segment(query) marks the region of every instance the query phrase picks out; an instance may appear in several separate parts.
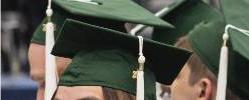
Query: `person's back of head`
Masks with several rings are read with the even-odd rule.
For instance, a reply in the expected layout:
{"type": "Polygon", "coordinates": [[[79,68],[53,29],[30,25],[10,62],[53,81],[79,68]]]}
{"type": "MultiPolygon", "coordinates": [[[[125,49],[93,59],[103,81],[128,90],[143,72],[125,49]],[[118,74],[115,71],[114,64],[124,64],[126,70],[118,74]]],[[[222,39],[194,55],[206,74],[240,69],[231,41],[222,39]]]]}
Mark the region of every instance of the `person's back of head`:
{"type": "MultiPolygon", "coordinates": [[[[191,87],[194,88],[199,87],[197,86],[201,87],[200,90],[197,90],[192,93],[198,93],[200,98],[203,97],[208,98],[208,100],[215,100],[216,95],[217,83],[217,78],[213,72],[211,71],[207,65],[203,63],[203,62],[200,58],[194,51],[189,41],[188,36],[187,38],[186,36],[181,38],[176,42],[175,46],[178,47],[186,49],[194,52],[187,62],[182,70],[190,69],[189,70],[190,72],[188,78],[189,76],[189,80],[186,80],[191,87]]],[[[238,96],[233,93],[228,89],[227,88],[226,96],[226,100],[240,100],[238,96]]],[[[182,72],[181,70],[180,75],[182,72]]]]}

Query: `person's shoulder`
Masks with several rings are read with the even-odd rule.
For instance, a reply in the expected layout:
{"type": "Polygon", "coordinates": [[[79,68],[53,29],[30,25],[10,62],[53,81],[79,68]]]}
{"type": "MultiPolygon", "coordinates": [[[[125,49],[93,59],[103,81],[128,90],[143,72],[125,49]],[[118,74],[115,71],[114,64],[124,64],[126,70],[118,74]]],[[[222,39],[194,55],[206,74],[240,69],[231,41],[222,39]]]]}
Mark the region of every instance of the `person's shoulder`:
{"type": "Polygon", "coordinates": [[[43,30],[43,25],[45,22],[45,18],[41,23],[35,30],[32,37],[30,42],[33,43],[43,45],[45,44],[45,32],[43,30]]]}

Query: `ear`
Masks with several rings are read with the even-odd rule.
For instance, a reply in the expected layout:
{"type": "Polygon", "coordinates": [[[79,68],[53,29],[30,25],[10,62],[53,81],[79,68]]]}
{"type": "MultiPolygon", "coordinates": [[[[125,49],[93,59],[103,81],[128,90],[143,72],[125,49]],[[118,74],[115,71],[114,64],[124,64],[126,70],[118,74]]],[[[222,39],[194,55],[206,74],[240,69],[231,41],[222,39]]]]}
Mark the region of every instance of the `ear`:
{"type": "Polygon", "coordinates": [[[214,89],[213,84],[210,79],[206,78],[201,78],[197,83],[197,88],[198,100],[210,100],[214,97],[212,97],[212,93],[213,89],[214,89]]]}

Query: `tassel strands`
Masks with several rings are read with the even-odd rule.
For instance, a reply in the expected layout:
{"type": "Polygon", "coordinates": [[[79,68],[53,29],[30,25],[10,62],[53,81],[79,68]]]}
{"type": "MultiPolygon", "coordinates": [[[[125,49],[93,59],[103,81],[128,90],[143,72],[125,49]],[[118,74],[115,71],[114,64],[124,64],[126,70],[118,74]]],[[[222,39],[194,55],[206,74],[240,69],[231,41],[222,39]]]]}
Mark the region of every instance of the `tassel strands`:
{"type": "Polygon", "coordinates": [[[227,44],[227,41],[229,37],[228,33],[224,33],[223,36],[223,45],[221,49],[220,55],[220,59],[219,68],[218,76],[217,91],[216,100],[225,100],[226,94],[227,78],[228,57],[228,48],[226,44],[227,44]]]}
{"type": "Polygon", "coordinates": [[[136,91],[137,89],[136,96],[136,100],[144,100],[144,73],[143,68],[144,70],[145,57],[143,55],[143,37],[141,36],[137,36],[139,39],[139,59],[138,57],[139,69],[137,71],[137,87],[136,91]]]}
{"type": "Polygon", "coordinates": [[[249,38],[249,31],[244,29],[239,28],[230,24],[228,24],[227,26],[226,24],[225,30],[225,34],[224,32],[222,39],[223,37],[223,44],[221,49],[220,56],[219,69],[218,76],[217,89],[216,100],[226,100],[226,95],[227,79],[228,63],[228,53],[229,51],[227,46],[227,42],[229,38],[228,30],[231,29],[237,30],[238,31],[246,36],[248,36],[249,38]]]}
{"type": "Polygon", "coordinates": [[[46,37],[45,44],[46,44],[45,49],[45,67],[45,94],[44,99],[47,100],[51,100],[54,93],[56,89],[57,85],[57,81],[56,64],[56,60],[54,55],[50,54],[54,45],[54,32],[55,28],[53,22],[52,24],[51,18],[53,14],[53,10],[51,8],[51,0],[48,0],[48,4],[46,12],[47,18],[47,23],[46,23],[44,28],[46,33],[46,37]]]}

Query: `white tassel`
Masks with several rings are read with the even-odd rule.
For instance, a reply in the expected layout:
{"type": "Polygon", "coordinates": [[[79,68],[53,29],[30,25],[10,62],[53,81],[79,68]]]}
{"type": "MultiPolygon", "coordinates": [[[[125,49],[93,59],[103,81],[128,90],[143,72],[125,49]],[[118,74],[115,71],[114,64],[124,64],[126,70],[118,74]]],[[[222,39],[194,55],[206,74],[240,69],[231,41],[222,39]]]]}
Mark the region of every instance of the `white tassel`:
{"type": "Polygon", "coordinates": [[[227,79],[228,63],[228,51],[227,42],[229,38],[228,29],[230,28],[238,31],[246,36],[248,36],[249,38],[249,31],[244,29],[239,28],[230,24],[226,25],[225,29],[225,33],[223,35],[223,45],[221,49],[220,56],[219,69],[218,78],[217,87],[216,100],[224,100],[226,99],[226,95],[227,79]]]}
{"type": "Polygon", "coordinates": [[[161,17],[166,14],[169,10],[169,9],[168,5],[167,7],[165,7],[156,13],[155,12],[155,16],[160,17],[161,17]]]}
{"type": "MultiPolygon", "coordinates": [[[[137,32],[138,32],[143,29],[147,27],[148,26],[141,24],[136,25],[133,29],[131,29],[129,33],[133,36],[135,36],[137,32]]],[[[156,17],[161,17],[170,10],[168,9],[170,8],[166,7],[162,9],[156,13],[155,14],[156,17]]]]}
{"type": "Polygon", "coordinates": [[[140,24],[136,25],[133,29],[130,30],[130,34],[133,36],[135,36],[137,32],[138,32],[146,27],[146,26],[142,24],[140,24]]]}
{"type": "Polygon", "coordinates": [[[249,30],[246,30],[235,26],[230,24],[227,24],[225,28],[225,33],[228,33],[228,29],[230,28],[238,31],[248,37],[249,37],[249,30]]]}
{"type": "Polygon", "coordinates": [[[228,62],[228,51],[227,42],[229,37],[228,33],[227,29],[228,31],[228,27],[226,26],[225,30],[225,34],[224,32],[222,39],[223,37],[223,45],[221,49],[220,56],[219,69],[218,76],[217,87],[216,100],[225,100],[226,96],[226,92],[227,80],[228,62]]]}
{"type": "Polygon", "coordinates": [[[74,1],[84,3],[86,3],[96,5],[100,5],[100,3],[99,2],[95,2],[92,0],[71,0],[74,1]]]}
{"type": "Polygon", "coordinates": [[[45,50],[46,54],[45,67],[45,72],[46,70],[45,75],[45,100],[51,100],[52,97],[56,89],[57,85],[57,78],[56,67],[55,56],[54,56],[51,54],[50,54],[52,50],[54,43],[54,28],[53,23],[49,22],[45,25],[46,29],[46,46],[45,50]]]}
{"type": "Polygon", "coordinates": [[[218,80],[217,87],[217,91],[216,100],[225,100],[226,96],[226,92],[227,80],[227,71],[228,67],[227,69],[228,65],[228,48],[225,46],[224,45],[221,49],[220,63],[219,67],[218,80]]]}
{"type": "Polygon", "coordinates": [[[139,69],[137,71],[137,83],[136,96],[136,100],[144,100],[144,75],[143,68],[144,70],[145,57],[143,55],[143,37],[141,36],[137,36],[139,39],[139,59],[138,57],[139,69]]]}
{"type": "Polygon", "coordinates": [[[45,63],[45,94],[44,99],[47,100],[51,100],[54,93],[56,89],[57,85],[57,75],[56,64],[56,60],[55,56],[52,55],[51,52],[54,45],[54,32],[55,28],[53,23],[51,21],[51,17],[53,13],[53,12],[51,8],[51,0],[48,0],[48,4],[46,12],[48,20],[48,21],[45,25],[46,36],[45,45],[45,63]]]}
{"type": "Polygon", "coordinates": [[[138,69],[137,76],[137,91],[136,100],[144,100],[144,72],[139,70],[138,69]]]}
{"type": "Polygon", "coordinates": [[[226,100],[226,94],[227,78],[227,73],[228,57],[228,50],[227,46],[224,46],[221,48],[220,59],[219,71],[218,76],[217,91],[216,100],[226,100]]]}

